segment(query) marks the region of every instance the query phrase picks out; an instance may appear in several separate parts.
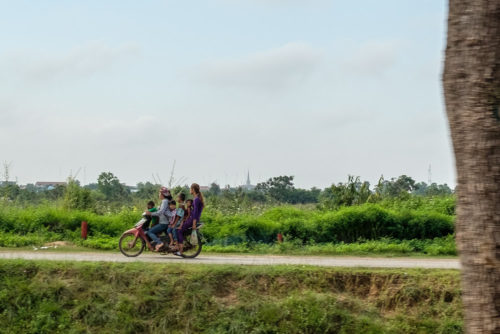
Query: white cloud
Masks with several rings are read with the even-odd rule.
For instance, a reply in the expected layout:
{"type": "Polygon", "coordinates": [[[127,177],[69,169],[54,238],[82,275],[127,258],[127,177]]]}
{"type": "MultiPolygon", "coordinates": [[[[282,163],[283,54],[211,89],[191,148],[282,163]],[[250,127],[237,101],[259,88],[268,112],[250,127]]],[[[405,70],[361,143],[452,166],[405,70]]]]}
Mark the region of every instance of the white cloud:
{"type": "Polygon", "coordinates": [[[196,67],[192,72],[192,76],[197,80],[209,85],[215,85],[231,87],[241,87],[245,89],[253,89],[261,91],[277,91],[301,84],[308,79],[322,59],[322,52],[306,44],[300,43],[290,43],[281,47],[259,52],[237,59],[221,60],[204,62],[196,67]]]}
{"type": "Polygon", "coordinates": [[[108,69],[122,58],[135,55],[139,52],[139,47],[133,43],[128,43],[117,46],[110,46],[103,42],[98,41],[94,41],[81,45],[77,46],[65,52],[42,54],[33,51],[27,52],[22,52],[12,56],[6,61],[8,68],[23,75],[25,79],[36,81],[44,81],[63,76],[74,76],[79,77],[91,74],[108,69]]]}
{"type": "Polygon", "coordinates": [[[389,69],[396,63],[398,43],[390,42],[371,41],[361,45],[355,49],[349,59],[345,59],[345,64],[350,71],[363,75],[375,76],[379,75],[389,69]]]}

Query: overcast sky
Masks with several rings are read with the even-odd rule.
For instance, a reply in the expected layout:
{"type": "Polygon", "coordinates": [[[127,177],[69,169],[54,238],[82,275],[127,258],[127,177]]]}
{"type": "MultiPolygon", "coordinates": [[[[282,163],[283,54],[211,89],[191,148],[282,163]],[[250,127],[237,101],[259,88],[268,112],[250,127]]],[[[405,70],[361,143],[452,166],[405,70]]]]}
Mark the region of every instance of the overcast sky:
{"type": "Polygon", "coordinates": [[[432,181],[455,185],[453,158],[444,109],[440,80],[445,42],[446,0],[360,0],[356,1],[322,0],[100,1],[0,1],[0,161],[12,162],[11,175],[21,183],[63,180],[81,168],[77,178],[84,183],[94,182],[101,171],[111,171],[127,184],[152,180],[152,173],[158,173],[165,184],[176,159],[175,178],[204,185],[214,181],[222,185],[243,183],[249,169],[253,184],[277,175],[294,175],[298,187],[323,187],[346,180],[349,173],[375,183],[382,174],[387,178],[407,174],[420,181],[427,181],[428,167],[432,164],[432,181]]]}

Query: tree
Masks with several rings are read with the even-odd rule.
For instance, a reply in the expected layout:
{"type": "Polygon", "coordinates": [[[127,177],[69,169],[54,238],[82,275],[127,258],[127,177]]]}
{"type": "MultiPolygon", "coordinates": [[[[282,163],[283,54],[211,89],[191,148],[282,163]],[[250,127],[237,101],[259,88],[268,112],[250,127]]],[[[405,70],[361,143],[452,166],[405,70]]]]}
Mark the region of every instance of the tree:
{"type": "Polygon", "coordinates": [[[433,183],[429,185],[428,185],[424,182],[420,182],[415,184],[412,194],[422,196],[439,196],[448,195],[452,194],[452,191],[447,184],[439,184],[433,183]]]}
{"type": "Polygon", "coordinates": [[[0,186],[0,198],[4,198],[12,200],[15,200],[17,196],[18,196],[20,192],[20,188],[17,184],[8,182],[3,182],[5,183],[0,186]]]}
{"type": "Polygon", "coordinates": [[[383,197],[407,197],[409,193],[415,189],[416,184],[414,180],[410,177],[405,175],[402,175],[397,178],[392,178],[389,180],[385,180],[381,177],[377,186],[376,187],[375,192],[383,197]]]}
{"type": "Polygon", "coordinates": [[[91,191],[85,188],[81,188],[78,183],[71,179],[70,178],[67,185],[64,190],[64,207],[67,209],[83,209],[81,210],[91,209],[93,206],[93,201],[91,197],[91,191]]]}
{"type": "Polygon", "coordinates": [[[321,205],[325,208],[334,209],[344,206],[366,203],[371,194],[370,185],[368,181],[361,182],[360,177],[356,177],[349,175],[346,183],[338,183],[337,185],[333,184],[322,192],[320,198],[321,205]]]}
{"type": "Polygon", "coordinates": [[[45,193],[45,197],[50,200],[56,200],[63,197],[65,193],[66,187],[65,185],[56,185],[54,189],[48,190],[45,193]]]}
{"type": "Polygon", "coordinates": [[[293,176],[280,176],[276,177],[272,177],[265,182],[257,184],[256,189],[262,192],[278,202],[289,202],[291,196],[294,189],[293,176]]]}
{"type": "Polygon", "coordinates": [[[140,199],[152,199],[156,198],[160,187],[159,185],[152,184],[151,182],[147,182],[143,183],[141,182],[137,184],[137,191],[134,196],[140,199]]]}
{"type": "Polygon", "coordinates": [[[127,198],[129,195],[129,190],[125,186],[121,184],[119,180],[113,173],[109,172],[104,172],[99,175],[98,180],[98,191],[105,195],[107,200],[118,200],[127,198]]]}
{"type": "Polygon", "coordinates": [[[221,193],[221,189],[219,185],[217,183],[213,182],[214,183],[211,183],[208,193],[213,196],[217,196],[221,193]]]}
{"type": "Polygon", "coordinates": [[[500,110],[500,0],[449,0],[448,32],[443,81],[446,108],[454,150],[457,175],[457,208],[456,237],[462,268],[463,303],[465,308],[466,331],[470,333],[500,333],[500,110]]]}

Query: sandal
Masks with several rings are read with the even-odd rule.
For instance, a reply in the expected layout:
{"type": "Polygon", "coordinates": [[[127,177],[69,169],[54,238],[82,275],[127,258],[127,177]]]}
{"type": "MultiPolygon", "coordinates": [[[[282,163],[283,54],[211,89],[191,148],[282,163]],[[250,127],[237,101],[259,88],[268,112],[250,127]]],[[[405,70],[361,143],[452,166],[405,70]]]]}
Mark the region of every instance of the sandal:
{"type": "Polygon", "coordinates": [[[161,243],[157,245],[156,244],[155,251],[158,252],[161,248],[161,247],[165,246],[163,245],[165,244],[161,243]]]}

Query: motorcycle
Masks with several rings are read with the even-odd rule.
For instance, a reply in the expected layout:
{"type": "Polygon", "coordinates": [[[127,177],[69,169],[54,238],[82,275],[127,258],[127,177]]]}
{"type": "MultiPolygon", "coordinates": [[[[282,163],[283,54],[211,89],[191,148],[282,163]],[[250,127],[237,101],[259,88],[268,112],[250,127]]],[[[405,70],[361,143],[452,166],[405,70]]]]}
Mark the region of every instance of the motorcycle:
{"type": "MultiPolygon", "coordinates": [[[[154,249],[150,239],[144,231],[143,226],[147,221],[146,217],[143,214],[143,218],[131,229],[124,232],[120,238],[119,243],[119,248],[122,254],[128,257],[137,257],[144,251],[147,245],[149,250],[153,251],[154,249]]],[[[204,224],[200,223],[198,225],[197,223],[195,244],[191,244],[192,238],[192,230],[191,228],[184,232],[184,245],[182,257],[187,258],[194,258],[199,255],[202,249],[202,235],[200,230],[204,224]]],[[[169,247],[169,243],[170,241],[168,235],[161,234],[160,239],[164,245],[157,251],[162,255],[166,255],[169,253],[173,253],[177,251],[169,247]]],[[[179,229],[177,233],[182,233],[179,229]]]]}

